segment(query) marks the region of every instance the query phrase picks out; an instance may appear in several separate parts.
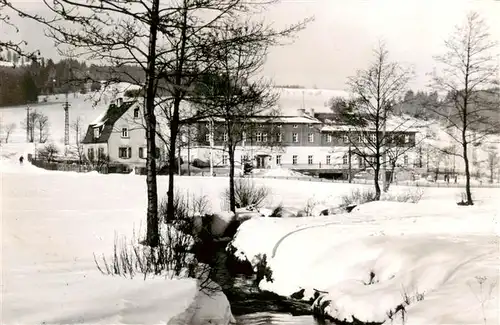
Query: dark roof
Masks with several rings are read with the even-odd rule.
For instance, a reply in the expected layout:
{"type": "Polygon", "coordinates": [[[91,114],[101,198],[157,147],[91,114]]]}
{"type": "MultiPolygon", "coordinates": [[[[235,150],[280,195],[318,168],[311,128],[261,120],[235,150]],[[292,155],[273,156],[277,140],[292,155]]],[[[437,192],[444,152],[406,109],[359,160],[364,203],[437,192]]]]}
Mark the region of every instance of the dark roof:
{"type": "Polygon", "coordinates": [[[105,114],[101,120],[99,124],[91,124],[88,128],[85,136],[81,143],[107,143],[112,132],[115,122],[137,101],[128,101],[119,106],[114,105],[116,104],[111,104],[105,114]],[[101,129],[100,136],[97,138],[94,137],[94,128],[101,123],[103,124],[99,126],[101,129]]]}

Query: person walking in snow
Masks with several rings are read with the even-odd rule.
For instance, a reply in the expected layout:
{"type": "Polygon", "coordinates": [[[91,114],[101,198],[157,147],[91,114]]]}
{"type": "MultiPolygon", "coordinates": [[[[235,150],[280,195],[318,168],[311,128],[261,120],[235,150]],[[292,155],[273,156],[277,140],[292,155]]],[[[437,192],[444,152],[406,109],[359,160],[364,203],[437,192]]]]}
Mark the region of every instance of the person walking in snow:
{"type": "Polygon", "coordinates": [[[24,159],[24,157],[22,156],[20,156],[19,161],[22,166],[24,159]]]}

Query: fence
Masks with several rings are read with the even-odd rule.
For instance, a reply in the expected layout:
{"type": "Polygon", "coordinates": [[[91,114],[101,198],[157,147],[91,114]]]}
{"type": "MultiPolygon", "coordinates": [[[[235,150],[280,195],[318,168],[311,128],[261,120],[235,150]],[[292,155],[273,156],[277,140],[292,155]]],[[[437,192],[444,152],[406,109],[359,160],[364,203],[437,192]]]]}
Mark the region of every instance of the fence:
{"type": "MultiPolygon", "coordinates": [[[[281,180],[291,180],[315,182],[336,183],[349,183],[349,180],[338,180],[314,177],[302,176],[270,176],[248,175],[247,176],[235,175],[236,178],[274,179],[281,180]]],[[[402,186],[425,187],[454,188],[463,188],[466,183],[438,182],[408,181],[396,181],[391,183],[391,185],[402,186]]],[[[482,183],[476,184],[472,183],[471,188],[500,188],[500,183],[482,183]]],[[[363,179],[353,179],[351,183],[354,184],[360,184],[373,185],[373,180],[363,179]]],[[[228,174],[214,174],[213,177],[228,177],[228,174]]],[[[208,173],[204,176],[210,176],[208,173]]],[[[379,185],[382,185],[381,180],[379,185]]]]}
{"type": "Polygon", "coordinates": [[[60,162],[49,162],[45,160],[38,160],[30,159],[31,163],[35,166],[47,170],[55,171],[74,172],[79,172],[84,173],[92,171],[98,171],[99,173],[106,174],[110,172],[108,166],[104,166],[96,167],[76,163],[60,162]]]}

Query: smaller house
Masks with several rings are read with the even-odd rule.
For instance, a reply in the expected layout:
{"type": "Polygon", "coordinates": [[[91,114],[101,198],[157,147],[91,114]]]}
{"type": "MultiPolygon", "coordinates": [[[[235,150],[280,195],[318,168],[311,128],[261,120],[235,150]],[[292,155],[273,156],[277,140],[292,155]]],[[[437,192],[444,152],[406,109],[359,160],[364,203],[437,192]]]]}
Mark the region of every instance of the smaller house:
{"type": "MultiPolygon", "coordinates": [[[[135,100],[124,102],[122,98],[119,98],[110,105],[107,110],[92,123],[88,127],[85,137],[82,142],[84,153],[88,160],[95,165],[108,163],[125,165],[131,168],[145,167],[147,153],[145,124],[141,105],[135,100]]],[[[162,156],[162,150],[157,148],[157,158],[160,160],[162,156]]],[[[161,143],[158,138],[156,143],[161,143]]]]}

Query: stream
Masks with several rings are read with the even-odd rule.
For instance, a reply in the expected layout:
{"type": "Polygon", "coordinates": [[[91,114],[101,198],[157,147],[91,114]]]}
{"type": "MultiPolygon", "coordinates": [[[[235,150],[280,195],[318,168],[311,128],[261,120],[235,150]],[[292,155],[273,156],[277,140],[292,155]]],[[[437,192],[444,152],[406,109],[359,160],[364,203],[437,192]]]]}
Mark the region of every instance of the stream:
{"type": "Polygon", "coordinates": [[[281,296],[271,292],[261,291],[256,288],[253,284],[253,276],[234,276],[234,270],[230,270],[231,263],[227,263],[229,255],[226,251],[224,245],[224,249],[217,249],[216,258],[212,279],[217,282],[221,286],[231,305],[231,310],[238,324],[245,325],[286,325],[300,324],[307,325],[322,325],[331,323],[316,319],[311,314],[310,303],[281,296]]]}

